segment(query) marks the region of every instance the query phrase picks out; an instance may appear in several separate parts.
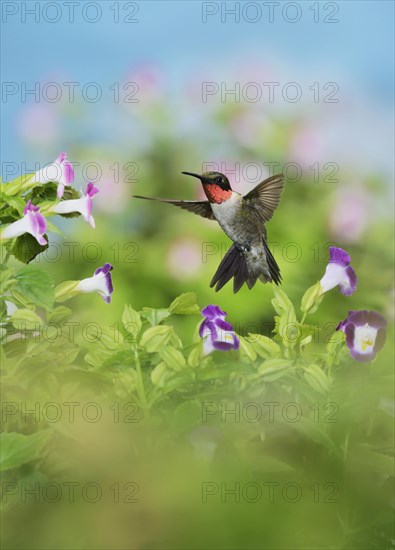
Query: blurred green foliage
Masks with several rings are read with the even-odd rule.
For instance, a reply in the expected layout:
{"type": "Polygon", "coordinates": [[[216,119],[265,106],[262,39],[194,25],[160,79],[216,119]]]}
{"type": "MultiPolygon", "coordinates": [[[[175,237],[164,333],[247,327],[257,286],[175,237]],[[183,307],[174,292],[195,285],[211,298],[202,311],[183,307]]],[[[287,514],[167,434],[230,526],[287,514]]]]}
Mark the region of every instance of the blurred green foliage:
{"type": "MultiPolygon", "coordinates": [[[[391,547],[393,506],[393,328],[390,322],[386,345],[372,365],[360,365],[350,358],[342,335],[333,331],[350,309],[374,309],[392,321],[392,227],[382,210],[389,193],[380,177],[367,174],[354,193],[369,193],[369,214],[357,236],[345,229],[342,241],[334,231],[340,188],[348,187],[348,173],[338,172],[339,183],[314,182],[314,172],[306,165],[298,182],[288,181],[279,207],[268,227],[268,237],[284,278],[283,290],[292,304],[283,311],[277,304],[283,294],[265,284],[233,294],[230,285],[217,294],[207,285],[230,242],[215,224],[162,204],[141,203],[131,197],[133,193],[187,199],[199,196],[194,183],[180,174],[181,170],[202,171],[206,162],[278,162],[281,166],[292,161],[291,145],[303,120],[274,119],[260,127],[249,144],[237,140],[237,131],[226,135],[223,128],[234,128],[246,113],[241,106],[220,106],[204,124],[205,134],[192,139],[173,127],[174,114],[159,101],[146,108],[144,125],[151,130],[149,142],[137,152],[125,145],[120,166],[132,161],[138,166],[137,181],[131,182],[129,165],[117,181],[97,182],[101,192],[94,200],[95,231],[79,219],[60,222],[65,238],[49,231],[50,247],[25,267],[12,258],[2,270],[2,291],[19,309],[10,314],[2,301],[3,429],[2,433],[3,547],[8,548],[293,548],[379,549],[391,547]],[[348,298],[333,289],[307,321],[313,339],[307,346],[299,342],[310,334],[304,326],[297,340],[271,339],[283,315],[301,319],[300,303],[305,290],[323,276],[328,257],[328,246],[334,242],[348,251],[359,279],[357,292],[348,298]],[[200,308],[212,303],[220,305],[241,337],[241,351],[202,356],[197,329],[201,321],[200,308]],[[53,284],[86,278],[107,261],[113,264],[114,295],[110,306],[95,295],[78,295],[62,307],[53,302],[53,284]],[[75,483],[75,495],[70,501],[67,483],[75,483]],[[93,495],[97,485],[103,493],[95,503],[93,495]],[[56,485],[61,486],[61,499],[54,500],[56,485]],[[75,403],[73,421],[66,403],[75,403]],[[30,489],[38,490],[38,498],[25,493],[30,489]],[[95,484],[91,492],[83,492],[87,483],[95,484]]],[[[113,157],[110,151],[87,150],[77,142],[68,157],[83,164],[94,159],[103,164],[113,157]]],[[[239,181],[234,189],[254,187],[239,181]]]]}

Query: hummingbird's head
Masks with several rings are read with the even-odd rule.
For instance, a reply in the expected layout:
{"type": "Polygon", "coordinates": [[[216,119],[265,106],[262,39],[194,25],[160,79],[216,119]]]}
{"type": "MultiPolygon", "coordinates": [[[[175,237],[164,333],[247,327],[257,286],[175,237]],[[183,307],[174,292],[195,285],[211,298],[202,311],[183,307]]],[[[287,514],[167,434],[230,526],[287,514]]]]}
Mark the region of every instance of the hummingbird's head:
{"type": "Polygon", "coordinates": [[[201,175],[193,173],[187,172],[182,172],[183,174],[190,175],[197,178],[201,181],[205,193],[207,197],[210,202],[221,203],[225,201],[230,198],[232,191],[228,178],[223,174],[219,172],[210,171],[204,173],[201,175]]]}

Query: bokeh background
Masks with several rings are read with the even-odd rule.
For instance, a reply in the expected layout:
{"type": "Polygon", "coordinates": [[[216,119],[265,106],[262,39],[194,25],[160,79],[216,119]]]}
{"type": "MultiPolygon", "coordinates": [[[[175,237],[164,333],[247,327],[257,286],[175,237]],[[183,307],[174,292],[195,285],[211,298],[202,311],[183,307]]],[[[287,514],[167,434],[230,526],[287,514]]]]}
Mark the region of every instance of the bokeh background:
{"type": "MultiPolygon", "coordinates": [[[[268,8],[261,3],[209,2],[101,2],[77,2],[72,23],[68,8],[61,2],[3,2],[2,73],[3,87],[2,176],[5,181],[53,161],[62,150],[76,166],[74,187],[83,189],[89,180],[95,181],[101,192],[94,199],[95,230],[79,219],[60,222],[66,238],[53,234],[48,252],[34,261],[47,268],[56,281],[85,278],[106,261],[112,262],[115,292],[110,307],[97,296],[82,296],[73,301],[73,319],[81,325],[93,321],[109,325],[119,320],[126,302],[138,310],[144,306],[165,307],[182,292],[195,291],[201,306],[217,302],[240,332],[269,332],[274,325],[270,286],[259,285],[251,292],[244,288],[235,296],[229,284],[217,296],[208,284],[230,242],[215,224],[167,205],[140,202],[132,198],[133,193],[172,198],[203,198],[197,181],[182,175],[181,171],[203,172],[208,165],[227,174],[235,189],[244,193],[269,175],[269,163],[277,163],[278,172],[290,163],[287,180],[280,207],[268,227],[269,240],[284,277],[283,287],[292,300],[299,301],[305,289],[321,277],[327,261],[329,244],[335,243],[348,251],[359,278],[358,291],[346,301],[335,291],[322,304],[319,321],[333,328],[352,309],[376,309],[392,322],[394,293],[393,280],[393,2],[280,2],[270,23],[268,8]],[[297,102],[282,95],[288,83],[296,83],[303,94],[297,102]],[[205,98],[202,90],[208,82],[220,89],[205,98]],[[275,82],[274,100],[269,102],[268,83],[275,82]],[[239,96],[221,93],[239,86],[239,96]],[[263,96],[257,101],[251,100],[258,88],[263,96]],[[76,83],[73,101],[68,83],[76,83]],[[36,10],[34,15],[24,14],[24,9],[36,10]],[[35,88],[37,96],[24,93],[35,88]],[[227,11],[237,9],[240,18],[227,11]],[[97,89],[102,96],[93,101],[97,89]]],[[[86,526],[78,524],[79,506],[57,508],[51,505],[22,516],[32,530],[31,547],[158,548],[382,548],[379,534],[365,545],[363,534],[354,536],[352,514],[363,493],[362,519],[368,517],[368,503],[375,500],[375,488],[355,489],[347,503],[328,514],[328,505],[280,503],[269,509],[250,504],[209,509],[191,500],[202,479],[251,479],[246,445],[236,465],[230,458],[245,434],[229,434],[218,474],[203,462],[194,463],[180,450],[146,462],[134,462],[134,470],[145,489],[145,503],[133,512],[123,505],[119,514],[111,502],[81,513],[86,526]],[[344,535],[329,538],[340,522],[344,535]],[[67,525],[76,522],[74,540],[67,525]],[[264,522],[266,512],[274,521],[264,522]]],[[[91,470],[105,479],[110,463],[123,479],[131,479],[126,458],[133,459],[131,448],[121,448],[122,435],[109,424],[107,431],[84,433],[95,452],[72,456],[84,480],[91,470]]],[[[342,478],[331,460],[319,471],[323,480],[342,478]]],[[[177,330],[186,336],[194,330],[197,319],[180,319],[177,330]]],[[[381,373],[390,369],[393,358],[390,337],[382,359],[381,373]]],[[[304,449],[292,445],[282,451],[303,462],[304,449]]],[[[361,382],[361,395],[369,392],[369,377],[361,382]]],[[[17,516],[9,538],[15,537],[21,516],[17,516]]],[[[306,487],[318,480],[303,478],[306,487]]]]}

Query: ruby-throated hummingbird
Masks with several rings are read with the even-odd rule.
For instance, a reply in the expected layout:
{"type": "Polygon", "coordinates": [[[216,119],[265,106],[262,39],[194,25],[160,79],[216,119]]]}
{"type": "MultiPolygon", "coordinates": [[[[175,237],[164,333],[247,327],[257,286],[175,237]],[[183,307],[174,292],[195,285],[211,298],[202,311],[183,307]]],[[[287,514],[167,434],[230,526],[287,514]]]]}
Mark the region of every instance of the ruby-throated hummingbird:
{"type": "Polygon", "coordinates": [[[267,245],[266,222],[270,220],[279,203],[284,181],[283,175],[279,174],[265,179],[244,197],[240,194],[232,190],[228,178],[221,173],[209,171],[200,175],[188,172],[181,173],[199,178],[208,201],[175,200],[141,196],[135,195],[139,198],[159,201],[172,204],[209,219],[216,220],[223,230],[234,243],[223,258],[211,282],[210,287],[216,286],[215,290],[219,291],[232,277],[234,278],[233,289],[235,294],[246,282],[250,290],[259,278],[263,283],[274,281],[277,285],[281,282],[280,270],[267,245]]]}

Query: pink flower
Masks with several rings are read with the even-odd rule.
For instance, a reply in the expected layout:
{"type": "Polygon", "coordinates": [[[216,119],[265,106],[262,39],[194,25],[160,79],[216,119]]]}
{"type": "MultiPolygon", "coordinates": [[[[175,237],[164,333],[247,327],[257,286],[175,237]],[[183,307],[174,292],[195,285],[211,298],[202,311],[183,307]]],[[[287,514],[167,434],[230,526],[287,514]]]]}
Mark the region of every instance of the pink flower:
{"type": "Polygon", "coordinates": [[[40,245],[46,245],[47,241],[44,237],[47,227],[46,221],[43,215],[39,212],[40,208],[32,204],[30,200],[29,200],[24,209],[22,218],[12,223],[4,229],[1,235],[2,239],[13,239],[27,233],[31,234],[36,239],[40,245]]]}
{"type": "Polygon", "coordinates": [[[99,192],[99,189],[95,187],[93,183],[91,182],[87,184],[85,194],[79,199],[74,199],[62,201],[52,207],[51,211],[60,214],[65,214],[75,212],[79,212],[90,225],[94,228],[95,224],[94,219],[91,213],[92,211],[92,198],[95,194],[99,192]]]}
{"type": "Polygon", "coordinates": [[[56,160],[51,164],[36,172],[33,181],[43,184],[50,182],[54,182],[58,183],[57,196],[59,199],[63,196],[65,185],[71,185],[74,180],[74,170],[72,164],[67,159],[67,153],[60,153],[56,160]]]}

